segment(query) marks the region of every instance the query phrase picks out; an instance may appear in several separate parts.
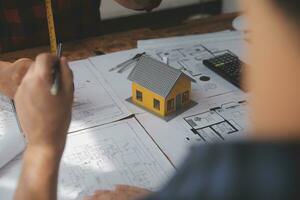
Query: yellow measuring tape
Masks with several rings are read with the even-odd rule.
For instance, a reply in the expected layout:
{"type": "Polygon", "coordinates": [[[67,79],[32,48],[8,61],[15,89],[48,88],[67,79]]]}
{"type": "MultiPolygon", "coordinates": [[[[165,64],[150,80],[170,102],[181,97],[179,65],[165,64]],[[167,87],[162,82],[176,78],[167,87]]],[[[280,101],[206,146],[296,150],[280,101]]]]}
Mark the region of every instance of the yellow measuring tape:
{"type": "Polygon", "coordinates": [[[50,43],[50,49],[51,53],[55,54],[57,51],[57,42],[55,28],[54,17],[53,15],[52,4],[51,0],[45,0],[45,4],[47,16],[48,27],[50,43]]]}

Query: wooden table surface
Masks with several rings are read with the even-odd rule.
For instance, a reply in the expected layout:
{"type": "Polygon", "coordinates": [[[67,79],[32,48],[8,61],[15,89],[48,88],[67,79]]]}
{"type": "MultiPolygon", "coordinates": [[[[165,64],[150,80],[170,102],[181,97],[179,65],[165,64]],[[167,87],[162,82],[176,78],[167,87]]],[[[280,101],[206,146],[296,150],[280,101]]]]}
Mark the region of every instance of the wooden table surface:
{"type": "MultiPolygon", "coordinates": [[[[139,40],[157,38],[186,35],[206,33],[220,31],[228,29],[232,29],[232,20],[238,15],[236,13],[232,14],[225,14],[206,18],[202,19],[192,20],[185,21],[176,26],[159,28],[155,29],[147,28],[138,29],[119,33],[94,37],[72,42],[64,43],[64,56],[68,57],[70,60],[74,60],[83,59],[91,56],[95,56],[98,52],[110,53],[122,50],[126,50],[136,48],[138,39],[139,40]]],[[[19,58],[23,58],[25,57],[34,59],[35,56],[40,53],[49,51],[49,46],[44,46],[35,48],[12,52],[6,53],[0,55],[0,60],[5,61],[13,61],[19,58]]]]}

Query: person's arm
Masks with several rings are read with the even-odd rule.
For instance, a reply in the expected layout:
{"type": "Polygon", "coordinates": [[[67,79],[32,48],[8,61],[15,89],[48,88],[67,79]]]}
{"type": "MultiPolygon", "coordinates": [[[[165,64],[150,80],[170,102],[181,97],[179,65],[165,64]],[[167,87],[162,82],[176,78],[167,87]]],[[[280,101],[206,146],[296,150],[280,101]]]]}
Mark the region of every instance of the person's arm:
{"type": "Polygon", "coordinates": [[[61,154],[54,151],[50,149],[46,150],[42,148],[33,148],[29,147],[26,151],[23,159],[24,159],[23,163],[22,172],[17,191],[15,195],[15,200],[33,200],[37,199],[50,200],[55,200],[57,195],[57,182],[58,172],[60,160],[60,156],[61,154]]]}
{"type": "Polygon", "coordinates": [[[137,10],[145,10],[150,11],[155,8],[159,6],[162,1],[163,0],[114,0],[123,6],[130,9],[137,10]]]}
{"type": "Polygon", "coordinates": [[[151,191],[144,189],[132,186],[122,185],[116,185],[115,188],[115,190],[100,190],[96,191],[94,195],[92,197],[88,197],[83,200],[112,200],[110,199],[119,200],[135,200],[142,199],[145,197],[149,196],[151,193],[151,191]]]}
{"type": "Polygon", "coordinates": [[[65,146],[67,131],[70,123],[74,89],[73,86],[73,78],[72,73],[68,66],[66,59],[61,59],[61,86],[58,96],[51,95],[50,90],[52,83],[52,67],[57,58],[48,54],[44,54],[37,57],[35,62],[29,69],[16,93],[15,98],[16,107],[21,126],[27,138],[28,142],[24,157],[22,170],[14,200],[33,200],[37,199],[50,200],[55,200],[57,195],[57,184],[59,164],[65,146]]]}
{"type": "Polygon", "coordinates": [[[13,99],[14,96],[17,89],[28,69],[32,63],[32,60],[24,58],[20,59],[13,63],[6,62],[0,61],[0,92],[8,96],[13,99]]]}
{"type": "Polygon", "coordinates": [[[300,131],[300,102],[300,66],[299,56],[300,49],[299,40],[300,30],[300,26],[298,22],[300,16],[296,15],[289,15],[287,7],[280,7],[281,4],[289,4],[293,6],[299,2],[290,0],[281,1],[269,0],[264,1],[258,0],[252,0],[250,1],[243,1],[249,26],[251,30],[251,42],[248,46],[249,60],[252,66],[246,69],[245,77],[248,91],[251,91],[250,100],[251,104],[250,125],[254,137],[263,138],[279,139],[286,138],[298,138],[300,131]]]}

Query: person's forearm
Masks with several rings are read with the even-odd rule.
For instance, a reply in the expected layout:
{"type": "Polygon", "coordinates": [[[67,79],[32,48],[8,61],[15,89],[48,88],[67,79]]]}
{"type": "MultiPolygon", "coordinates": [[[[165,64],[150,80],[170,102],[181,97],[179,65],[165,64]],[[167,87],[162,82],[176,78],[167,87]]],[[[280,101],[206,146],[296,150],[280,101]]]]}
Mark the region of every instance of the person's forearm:
{"type": "Polygon", "coordinates": [[[39,149],[33,149],[29,146],[25,153],[24,158],[22,172],[20,178],[18,187],[15,195],[14,200],[56,200],[57,196],[57,183],[59,166],[61,155],[62,153],[49,150],[43,148],[39,149]]]}
{"type": "Polygon", "coordinates": [[[0,61],[0,70],[4,67],[11,65],[13,63],[2,61],[0,61]]]}
{"type": "Polygon", "coordinates": [[[162,0],[114,0],[117,2],[127,8],[137,10],[151,10],[156,7],[159,6],[162,0]]]}

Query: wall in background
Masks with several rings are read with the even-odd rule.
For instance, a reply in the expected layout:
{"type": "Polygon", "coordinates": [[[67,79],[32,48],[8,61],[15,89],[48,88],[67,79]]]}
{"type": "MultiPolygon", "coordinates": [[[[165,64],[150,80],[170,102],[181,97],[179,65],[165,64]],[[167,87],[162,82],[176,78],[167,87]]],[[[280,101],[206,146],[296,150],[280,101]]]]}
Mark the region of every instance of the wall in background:
{"type": "Polygon", "coordinates": [[[223,12],[225,13],[236,12],[240,11],[240,7],[238,1],[240,0],[223,0],[223,12]]]}
{"type": "MultiPolygon", "coordinates": [[[[128,16],[137,14],[141,13],[141,12],[129,10],[125,8],[124,8],[118,4],[113,0],[102,0],[101,12],[102,18],[103,19],[110,19],[124,16],[128,16]]],[[[158,9],[155,10],[163,10],[172,8],[176,8],[182,6],[186,6],[195,4],[203,2],[213,1],[215,0],[163,0],[163,1],[161,5],[158,9]]],[[[223,0],[223,12],[225,13],[236,12],[240,11],[240,7],[238,1],[240,0],[223,0]]]]}
{"type": "MultiPolygon", "coordinates": [[[[141,13],[141,12],[134,11],[124,8],[118,4],[113,0],[102,0],[102,1],[101,11],[102,19],[108,19],[125,16],[128,16],[141,13]]],[[[179,7],[182,6],[184,6],[196,4],[201,2],[205,2],[212,1],[214,0],[163,0],[162,4],[161,5],[157,10],[161,10],[179,7]]]]}
{"type": "MultiPolygon", "coordinates": [[[[133,12],[135,11],[128,12],[128,10],[116,4],[114,4],[120,11],[114,15],[106,10],[105,10],[106,6],[102,7],[104,14],[103,19],[101,25],[102,27],[101,34],[108,34],[143,28],[147,28],[154,29],[162,27],[170,27],[179,25],[185,21],[191,18],[199,18],[204,17],[208,15],[214,15],[222,13],[222,1],[216,0],[208,1],[198,0],[196,1],[192,0],[184,1],[184,3],[173,0],[163,0],[163,4],[157,11],[149,13],[143,12],[133,12]],[[171,1],[168,5],[167,1],[171,1]],[[189,4],[185,4],[189,1],[189,4]],[[110,15],[106,15],[107,12],[110,15]],[[122,9],[122,13],[120,13],[122,9]],[[139,15],[132,15],[137,14],[139,15]]],[[[113,0],[109,1],[112,3],[113,0]]]]}

